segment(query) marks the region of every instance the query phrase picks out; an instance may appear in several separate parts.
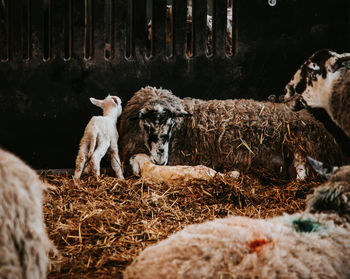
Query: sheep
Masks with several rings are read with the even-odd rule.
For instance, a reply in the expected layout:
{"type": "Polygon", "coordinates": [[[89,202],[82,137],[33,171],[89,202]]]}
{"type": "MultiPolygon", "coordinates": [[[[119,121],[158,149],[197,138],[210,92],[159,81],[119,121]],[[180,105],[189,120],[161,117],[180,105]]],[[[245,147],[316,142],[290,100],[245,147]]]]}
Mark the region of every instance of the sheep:
{"type": "Polygon", "coordinates": [[[290,104],[294,110],[306,107],[317,108],[323,108],[329,115],[334,122],[350,137],[350,70],[350,53],[339,54],[330,50],[324,49],[316,52],[309,58],[303,64],[294,75],[290,82],[285,86],[285,92],[284,101],[290,104]]]}
{"type": "MultiPolygon", "coordinates": [[[[184,182],[196,180],[202,180],[206,181],[218,175],[219,176],[224,177],[224,174],[219,173],[212,169],[202,165],[192,167],[190,166],[160,166],[153,164],[149,156],[145,154],[137,154],[132,156],[130,160],[130,164],[133,170],[133,174],[157,183],[164,182],[168,184],[172,184],[178,182],[184,182]]],[[[236,178],[240,175],[238,171],[233,171],[227,174],[230,178],[236,178]]]]}
{"type": "Polygon", "coordinates": [[[188,226],[155,245],[147,247],[124,271],[124,279],[191,278],[257,278],[261,279],[274,278],[330,278],[350,278],[350,198],[350,166],[344,166],[337,169],[333,175],[310,196],[306,210],[302,212],[265,219],[255,219],[238,216],[233,216],[188,226]]]}
{"type": "Polygon", "coordinates": [[[49,239],[45,227],[42,211],[42,192],[44,188],[43,182],[39,179],[38,174],[16,156],[0,148],[0,197],[1,195],[0,207],[0,278],[46,278],[47,266],[49,262],[47,252],[56,250],[54,246],[49,239]]]}
{"type": "Polygon", "coordinates": [[[308,168],[306,154],[331,164],[343,164],[345,160],[341,148],[332,135],[326,130],[324,126],[305,110],[293,112],[284,104],[241,99],[233,100],[211,100],[207,101],[189,98],[181,99],[177,97],[169,91],[148,86],[136,92],[126,105],[120,121],[120,143],[121,151],[120,156],[126,170],[130,172],[129,160],[131,156],[140,153],[146,153],[150,155],[152,162],[161,165],[204,165],[220,172],[232,170],[266,169],[273,175],[285,175],[289,173],[292,178],[303,179],[307,176],[308,168]]]}
{"type": "Polygon", "coordinates": [[[109,95],[103,100],[98,100],[94,98],[90,98],[91,103],[103,109],[103,116],[93,116],[85,128],[84,134],[81,140],[78,154],[76,160],[76,166],[75,173],[73,178],[75,182],[79,182],[82,173],[85,166],[85,172],[89,172],[91,170],[96,177],[100,175],[100,161],[108,150],[111,157],[111,165],[117,177],[124,179],[119,156],[118,145],[118,132],[116,126],[117,119],[121,115],[122,111],[121,101],[119,97],[109,95]]]}

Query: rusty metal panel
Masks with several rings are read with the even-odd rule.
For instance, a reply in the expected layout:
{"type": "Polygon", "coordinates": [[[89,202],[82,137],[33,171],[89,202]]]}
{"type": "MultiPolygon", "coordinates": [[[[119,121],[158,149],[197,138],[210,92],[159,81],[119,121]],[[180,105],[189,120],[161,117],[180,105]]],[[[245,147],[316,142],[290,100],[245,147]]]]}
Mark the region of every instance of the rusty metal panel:
{"type": "Polygon", "coordinates": [[[150,58],[155,58],[159,57],[163,58],[166,54],[166,38],[170,39],[171,35],[166,33],[166,21],[167,17],[166,4],[166,0],[153,0],[152,11],[152,32],[151,53],[152,57],[150,58]]]}
{"type": "Polygon", "coordinates": [[[198,0],[192,0],[193,5],[192,10],[192,18],[193,22],[192,27],[192,31],[193,41],[192,39],[193,46],[192,48],[193,52],[192,56],[196,57],[197,56],[201,56],[206,54],[207,44],[207,5],[206,1],[198,0]]]}
{"type": "Polygon", "coordinates": [[[214,0],[213,24],[213,55],[216,55],[221,57],[225,57],[226,53],[226,47],[227,33],[226,29],[227,23],[227,0],[214,0]]]}
{"type": "Polygon", "coordinates": [[[186,40],[187,36],[186,32],[187,4],[187,0],[174,0],[173,7],[173,52],[175,57],[184,58],[185,58],[186,54],[186,40]]]}
{"type": "Polygon", "coordinates": [[[1,0],[0,7],[0,145],[11,150],[22,157],[36,168],[73,168],[80,138],[90,117],[102,112],[90,104],[88,98],[92,96],[102,98],[112,92],[120,96],[124,104],[140,87],[148,85],[159,86],[170,89],[180,97],[188,96],[209,99],[233,98],[237,97],[263,99],[272,94],[280,95],[285,84],[303,61],[317,49],[329,48],[339,52],[350,50],[349,0],[276,0],[274,7],[269,4],[270,0],[230,0],[233,16],[232,56],[225,55],[226,31],[226,15],[227,0],[213,0],[213,7],[206,5],[207,1],[193,0],[193,58],[186,55],[189,34],[186,19],[188,0],[152,0],[152,13],[146,10],[151,0],[1,0]],[[213,8],[213,29],[214,51],[213,56],[206,56],[208,36],[206,21],[213,8]],[[166,6],[172,2],[172,53],[167,51],[166,6]],[[147,27],[150,19],[154,20],[152,44],[150,48],[147,27]]]}

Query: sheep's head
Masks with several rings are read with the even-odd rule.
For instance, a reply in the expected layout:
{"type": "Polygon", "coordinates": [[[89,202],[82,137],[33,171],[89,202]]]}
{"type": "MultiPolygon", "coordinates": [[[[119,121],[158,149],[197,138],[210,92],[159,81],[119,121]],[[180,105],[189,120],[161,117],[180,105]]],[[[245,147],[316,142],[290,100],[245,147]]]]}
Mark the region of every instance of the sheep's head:
{"type": "Polygon", "coordinates": [[[284,101],[290,104],[292,103],[291,107],[295,110],[308,106],[314,108],[321,108],[328,109],[330,96],[334,82],[340,78],[343,71],[346,71],[350,66],[350,53],[339,54],[329,50],[324,49],[316,52],[305,62],[295,74],[289,83],[285,86],[285,92],[284,101]]]}
{"type": "Polygon", "coordinates": [[[321,162],[308,158],[309,162],[314,169],[320,174],[328,179],[324,184],[317,188],[316,188],[314,192],[309,198],[307,210],[313,213],[318,212],[337,212],[340,216],[344,216],[349,219],[350,217],[350,165],[340,167],[336,167],[328,166],[321,162]]]}
{"type": "Polygon", "coordinates": [[[91,103],[103,109],[103,115],[113,115],[117,117],[119,117],[120,116],[122,112],[122,108],[121,103],[122,103],[120,98],[116,96],[112,96],[108,95],[105,99],[101,100],[99,100],[94,98],[90,98],[91,103]]]}
{"type": "Polygon", "coordinates": [[[168,161],[169,151],[169,145],[172,133],[173,128],[176,124],[176,118],[185,116],[189,114],[183,110],[179,111],[178,110],[172,111],[169,107],[159,104],[155,104],[148,107],[141,109],[138,115],[140,128],[143,135],[144,141],[146,147],[150,153],[150,157],[153,163],[160,165],[166,165],[168,161]]]}

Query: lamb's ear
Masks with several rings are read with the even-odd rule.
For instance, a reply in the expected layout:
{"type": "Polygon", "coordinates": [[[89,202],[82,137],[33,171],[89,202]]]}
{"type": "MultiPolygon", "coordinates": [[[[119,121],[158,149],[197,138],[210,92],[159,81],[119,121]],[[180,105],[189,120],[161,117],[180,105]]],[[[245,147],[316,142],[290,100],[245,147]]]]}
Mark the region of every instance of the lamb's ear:
{"type": "Polygon", "coordinates": [[[308,156],[307,155],[307,159],[309,163],[316,172],[322,176],[326,178],[328,178],[334,174],[338,169],[339,168],[335,166],[331,166],[322,162],[316,160],[308,156]]]}
{"type": "Polygon", "coordinates": [[[102,103],[102,101],[101,100],[97,100],[97,99],[91,97],[90,99],[91,103],[101,108],[103,108],[102,103]]]}

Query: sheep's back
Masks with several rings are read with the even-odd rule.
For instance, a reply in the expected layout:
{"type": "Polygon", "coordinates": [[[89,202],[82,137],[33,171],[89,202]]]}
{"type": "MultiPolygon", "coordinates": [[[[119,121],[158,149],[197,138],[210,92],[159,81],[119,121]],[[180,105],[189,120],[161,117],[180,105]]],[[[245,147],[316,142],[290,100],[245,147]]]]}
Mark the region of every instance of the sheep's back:
{"type": "Polygon", "coordinates": [[[343,156],[340,146],[322,124],[306,111],[293,112],[281,104],[255,101],[251,100],[217,100],[205,101],[193,99],[184,99],[185,110],[193,114],[193,117],[186,118],[181,126],[176,128],[173,134],[169,159],[169,164],[188,164],[193,165],[202,164],[213,168],[218,171],[231,170],[236,168],[245,169],[252,167],[259,167],[278,172],[284,172],[293,159],[294,152],[299,151],[307,155],[332,164],[343,161],[343,156]]]}
{"type": "Polygon", "coordinates": [[[326,215],[296,214],[265,220],[259,220],[242,217],[230,217],[223,219],[218,219],[198,225],[192,225],[153,246],[146,248],[126,270],[123,278],[154,278],[222,278],[229,278],[233,274],[238,278],[323,278],[348,278],[350,274],[350,268],[347,262],[350,255],[348,236],[350,229],[348,223],[344,227],[335,225],[339,218],[334,215],[326,215]],[[307,222],[312,221],[318,228],[311,232],[301,232],[292,224],[301,220],[307,222]],[[337,220],[332,220],[333,216],[337,220]]]}

